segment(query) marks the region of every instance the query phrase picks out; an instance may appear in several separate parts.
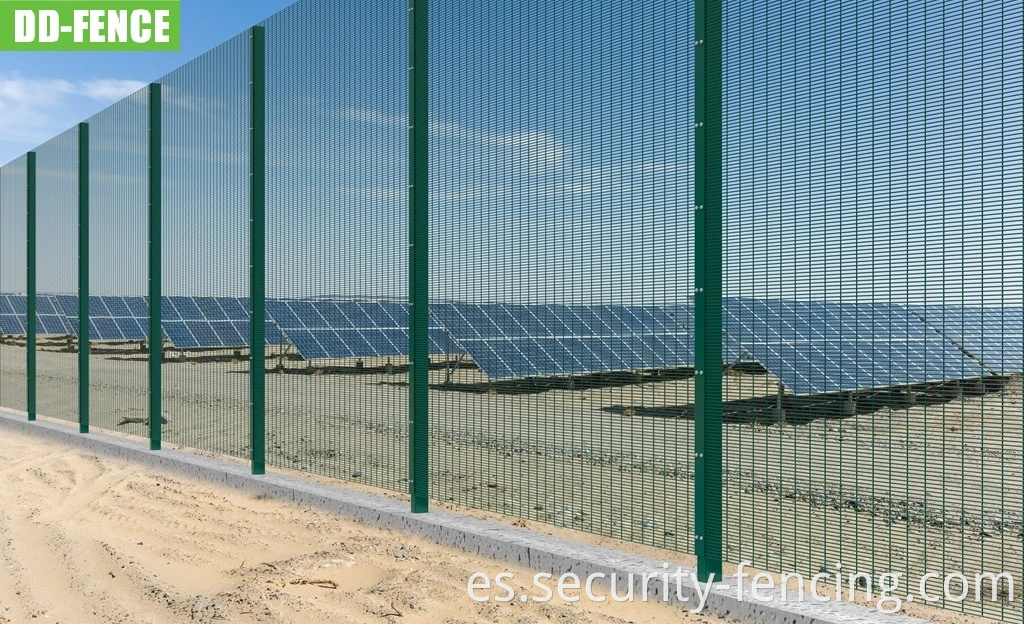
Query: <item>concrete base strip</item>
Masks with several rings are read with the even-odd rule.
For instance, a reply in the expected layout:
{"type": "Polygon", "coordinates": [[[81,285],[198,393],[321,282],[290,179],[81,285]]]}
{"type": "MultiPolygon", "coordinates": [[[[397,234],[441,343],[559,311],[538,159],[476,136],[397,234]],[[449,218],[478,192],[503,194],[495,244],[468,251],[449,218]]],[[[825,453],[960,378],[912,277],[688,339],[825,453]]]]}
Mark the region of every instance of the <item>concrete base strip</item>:
{"type": "MultiPolygon", "coordinates": [[[[640,597],[646,583],[649,600],[661,600],[668,593],[668,602],[689,610],[699,603],[698,589],[689,582],[693,569],[668,562],[642,557],[446,511],[412,514],[405,502],[318,483],[283,474],[251,475],[246,466],[176,450],[150,451],[146,443],[97,432],[83,435],[63,424],[45,421],[27,422],[25,415],[0,409],[0,426],[107,456],[128,460],[180,475],[333,512],[361,522],[421,537],[435,543],[555,575],[571,572],[582,578],[602,572],[607,580],[615,575],[618,595],[623,596],[631,578],[635,597],[640,597]],[[664,574],[673,572],[682,566],[683,582],[669,576],[666,584],[664,574]]],[[[838,602],[796,601],[791,590],[791,599],[783,602],[781,589],[760,591],[760,596],[770,596],[772,600],[754,601],[750,582],[729,577],[713,586],[706,600],[705,612],[751,622],[779,624],[820,624],[856,622],[886,624],[918,624],[926,621],[901,615],[887,615],[862,606],[838,602]]]]}

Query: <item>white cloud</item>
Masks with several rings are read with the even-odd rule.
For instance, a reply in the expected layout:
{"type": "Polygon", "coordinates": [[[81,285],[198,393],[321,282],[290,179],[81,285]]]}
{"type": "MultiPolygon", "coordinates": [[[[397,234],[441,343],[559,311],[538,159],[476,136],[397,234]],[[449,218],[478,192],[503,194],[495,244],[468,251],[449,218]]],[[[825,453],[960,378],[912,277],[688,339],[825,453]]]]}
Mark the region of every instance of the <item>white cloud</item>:
{"type": "Polygon", "coordinates": [[[139,81],[114,79],[73,80],[42,78],[28,78],[16,73],[0,74],[0,141],[21,144],[27,149],[44,142],[101,109],[144,87],[145,83],[139,81]]]}
{"type": "MultiPolygon", "coordinates": [[[[433,121],[428,125],[432,136],[443,140],[464,141],[500,150],[502,156],[510,156],[522,166],[526,166],[530,169],[559,166],[571,152],[560,140],[545,132],[535,131],[490,132],[470,129],[458,123],[433,121]]],[[[339,113],[344,120],[395,127],[406,127],[408,117],[404,115],[388,115],[375,110],[356,108],[346,108],[339,113]]]]}
{"type": "MultiPolygon", "coordinates": [[[[532,130],[489,131],[473,129],[456,122],[431,121],[429,125],[430,135],[437,140],[463,143],[458,151],[462,160],[454,166],[440,168],[453,178],[436,177],[432,188],[444,187],[444,191],[432,195],[436,200],[457,202],[474,201],[490,201],[511,197],[549,198],[591,196],[675,187],[683,176],[688,176],[691,166],[689,161],[605,161],[587,163],[583,148],[572,145],[547,132],[532,130]],[[493,177],[498,170],[516,179],[516,185],[508,188],[492,178],[487,185],[464,184],[463,180],[470,171],[486,177],[493,177]]],[[[347,108],[340,111],[340,117],[348,121],[398,128],[407,126],[407,116],[391,115],[370,109],[347,108]]]]}
{"type": "Polygon", "coordinates": [[[83,81],[76,84],[72,92],[102,103],[113,103],[145,87],[146,83],[132,80],[100,79],[99,80],[83,81]]]}

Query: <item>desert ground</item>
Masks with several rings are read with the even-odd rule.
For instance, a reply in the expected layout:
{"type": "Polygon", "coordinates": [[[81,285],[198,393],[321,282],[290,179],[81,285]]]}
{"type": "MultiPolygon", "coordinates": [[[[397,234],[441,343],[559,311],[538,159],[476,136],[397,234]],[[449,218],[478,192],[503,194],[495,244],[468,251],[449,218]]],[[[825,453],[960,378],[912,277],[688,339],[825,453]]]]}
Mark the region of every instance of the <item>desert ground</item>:
{"type": "Polygon", "coordinates": [[[474,572],[515,572],[517,592],[531,587],[533,572],[311,510],[145,469],[119,460],[98,457],[29,436],[6,431],[0,438],[0,535],[0,623],[49,622],[61,624],[199,622],[337,623],[341,622],[514,623],[569,622],[573,623],[682,622],[717,624],[726,621],[657,603],[472,602],[465,591],[467,581],[474,572]]]}
{"type": "MultiPolygon", "coordinates": [[[[843,568],[877,575],[890,570],[916,577],[928,572],[1022,572],[1024,421],[1019,378],[997,385],[940,386],[871,393],[856,397],[784,397],[785,423],[774,410],[778,383],[764,371],[732,370],[726,378],[724,454],[725,560],[749,560],[762,569],[814,574],[841,561],[843,568]]],[[[431,495],[444,502],[680,553],[692,551],[693,427],[693,380],[685,373],[660,376],[647,374],[523,382],[489,382],[478,370],[462,367],[445,386],[446,370],[431,370],[431,495]]],[[[350,362],[335,370],[284,360],[285,372],[267,374],[268,462],[272,465],[399,492],[406,490],[407,377],[401,366],[369,361],[357,369],[350,362]]],[[[249,455],[247,362],[190,355],[163,364],[164,439],[167,443],[243,458],[249,455]]],[[[148,427],[139,421],[147,412],[147,369],[143,353],[94,354],[91,361],[91,410],[93,426],[144,437],[148,427]]],[[[39,413],[75,420],[75,354],[43,351],[39,357],[39,413]]],[[[0,406],[24,409],[24,349],[5,344],[0,347],[0,406]]],[[[1014,603],[946,604],[946,609],[1021,622],[1019,587],[1014,603]]]]}

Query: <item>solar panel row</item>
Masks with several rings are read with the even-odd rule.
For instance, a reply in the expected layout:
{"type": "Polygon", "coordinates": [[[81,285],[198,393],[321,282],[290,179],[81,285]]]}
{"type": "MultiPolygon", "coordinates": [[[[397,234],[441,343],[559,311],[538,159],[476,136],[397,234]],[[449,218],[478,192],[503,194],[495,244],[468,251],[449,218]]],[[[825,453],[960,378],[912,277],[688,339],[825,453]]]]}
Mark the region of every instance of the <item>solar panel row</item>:
{"type": "Polygon", "coordinates": [[[605,305],[591,306],[451,303],[432,306],[431,313],[472,357],[479,367],[491,378],[504,378],[674,367],[692,364],[694,356],[693,341],[678,310],[674,307],[605,305]]]}
{"type": "MultiPolygon", "coordinates": [[[[162,302],[162,328],[167,338],[178,348],[244,347],[248,345],[249,328],[248,299],[220,297],[163,297],[162,302]]],[[[144,340],[148,338],[149,309],[147,298],[141,297],[91,296],[89,300],[90,338],[103,341],[144,340]]],[[[78,313],[78,297],[61,294],[55,298],[69,322],[69,332],[77,335],[78,313]]],[[[277,344],[280,340],[279,333],[268,327],[267,340],[268,344],[277,344]]]]}
{"type": "MultiPolygon", "coordinates": [[[[885,303],[853,304],[728,297],[723,299],[724,356],[729,362],[748,352],[798,395],[979,376],[985,372],[975,359],[1000,373],[1024,370],[1024,308],[990,308],[955,306],[921,306],[909,308],[885,303]]],[[[559,305],[439,303],[431,307],[430,350],[433,355],[465,350],[488,376],[497,379],[693,365],[694,315],[690,306],[559,305]]],[[[399,356],[408,354],[408,304],[389,301],[318,300],[267,300],[267,343],[291,342],[305,359],[399,356]]],[[[245,347],[249,336],[248,299],[226,297],[164,297],[163,326],[167,336],[178,348],[245,347]]],[[[93,337],[100,340],[145,340],[148,333],[148,305],[144,297],[90,297],[90,326],[93,337]]],[[[78,299],[69,295],[39,295],[38,318],[40,334],[68,334],[77,332],[78,299]]],[[[0,332],[24,335],[27,304],[25,295],[0,295],[0,332]]]]}

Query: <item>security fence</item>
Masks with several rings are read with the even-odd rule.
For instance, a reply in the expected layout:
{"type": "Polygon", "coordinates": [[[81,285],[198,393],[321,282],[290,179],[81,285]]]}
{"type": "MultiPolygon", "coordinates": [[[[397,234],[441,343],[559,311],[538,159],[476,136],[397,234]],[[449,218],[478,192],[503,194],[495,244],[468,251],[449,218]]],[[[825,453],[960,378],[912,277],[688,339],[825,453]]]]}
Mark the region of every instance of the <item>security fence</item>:
{"type": "MultiPolygon", "coordinates": [[[[409,493],[414,512],[444,501],[696,555],[702,575],[721,574],[724,561],[805,574],[859,571],[858,587],[874,590],[885,571],[911,579],[935,572],[929,595],[941,595],[944,575],[1008,572],[1022,583],[1022,372],[1024,368],[1024,17],[1020,0],[763,3],[746,0],[547,2],[440,0],[404,3],[301,1],[0,169],[0,406],[148,438],[154,450],[166,443],[249,459],[256,474],[269,464],[409,493]]],[[[1021,622],[1017,591],[1002,580],[985,599],[939,603],[965,613],[1021,622]]]]}

